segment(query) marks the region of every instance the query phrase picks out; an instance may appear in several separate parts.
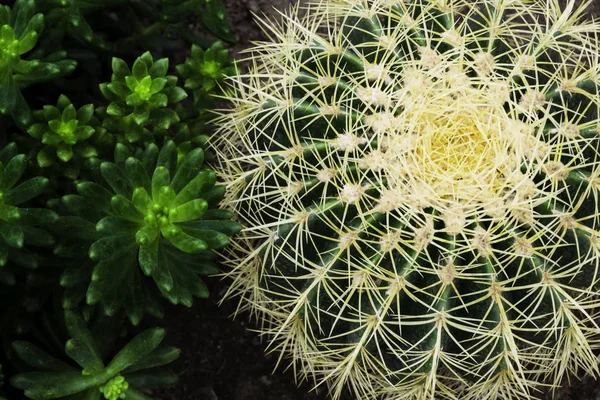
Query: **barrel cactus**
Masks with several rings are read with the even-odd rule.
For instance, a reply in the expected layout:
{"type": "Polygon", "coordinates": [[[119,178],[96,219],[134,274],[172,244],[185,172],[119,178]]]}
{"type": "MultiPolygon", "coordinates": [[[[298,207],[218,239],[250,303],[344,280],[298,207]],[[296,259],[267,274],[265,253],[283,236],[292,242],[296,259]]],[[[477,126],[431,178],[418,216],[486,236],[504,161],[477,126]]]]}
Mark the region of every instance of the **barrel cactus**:
{"type": "Polygon", "coordinates": [[[333,399],[339,398],[346,386],[359,399],[532,399],[559,386],[564,379],[587,372],[598,376],[597,360],[600,262],[600,129],[598,83],[600,68],[599,23],[584,21],[585,6],[575,7],[573,0],[562,10],[557,0],[322,0],[310,5],[302,18],[295,11],[280,24],[265,24],[270,40],[255,47],[249,57],[250,71],[233,79],[229,96],[235,107],[221,114],[213,148],[220,153],[216,167],[231,189],[228,200],[245,228],[226,258],[233,281],[228,296],[241,295],[240,309],[250,309],[273,348],[292,357],[298,377],[328,386],[333,399]]]}

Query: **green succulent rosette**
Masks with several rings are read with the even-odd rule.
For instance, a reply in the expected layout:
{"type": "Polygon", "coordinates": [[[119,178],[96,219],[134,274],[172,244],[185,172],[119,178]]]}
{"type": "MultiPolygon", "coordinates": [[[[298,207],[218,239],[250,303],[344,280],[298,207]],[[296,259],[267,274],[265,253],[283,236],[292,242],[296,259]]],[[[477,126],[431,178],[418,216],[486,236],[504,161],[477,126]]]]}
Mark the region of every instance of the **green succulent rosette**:
{"type": "Polygon", "coordinates": [[[173,347],[160,346],[165,334],[165,330],[158,328],[145,330],[129,341],[109,362],[105,363],[107,351],[102,342],[102,336],[94,335],[81,316],[68,310],[65,314],[66,325],[70,338],[65,344],[64,353],[70,360],[66,362],[54,357],[32,343],[21,341],[14,342],[12,347],[16,355],[33,371],[21,373],[12,377],[11,384],[24,391],[25,396],[34,400],[50,400],[54,399],[73,400],[116,400],[120,399],[141,400],[152,399],[143,393],[144,389],[171,385],[177,382],[177,376],[171,373],[155,369],[170,363],[179,357],[180,351],[173,347]]]}
{"type": "Polygon", "coordinates": [[[223,48],[223,44],[219,41],[212,44],[209,48],[205,50],[196,45],[192,45],[191,50],[191,56],[187,58],[184,63],[176,66],[177,73],[184,79],[184,88],[192,92],[196,106],[208,107],[215,101],[212,95],[217,93],[218,84],[227,77],[236,73],[235,65],[231,63],[228,50],[223,48]]]}
{"type": "Polygon", "coordinates": [[[18,124],[24,126],[28,124],[31,118],[29,109],[21,93],[20,89],[35,83],[52,79],[72,72],[76,65],[76,61],[68,60],[62,60],[67,53],[59,52],[42,59],[25,60],[21,57],[34,48],[44,27],[44,17],[41,13],[35,14],[35,2],[31,0],[17,0],[12,8],[8,6],[0,6],[0,114],[12,114],[18,124]]]}
{"type": "Polygon", "coordinates": [[[167,141],[160,151],[156,145],[150,144],[141,156],[134,158],[123,144],[116,145],[115,162],[102,162],[98,182],[81,181],[76,186],[78,194],[65,196],[62,201],[72,213],[82,215],[88,208],[104,215],[96,224],[97,237],[89,248],[89,256],[95,263],[86,295],[87,304],[100,304],[106,314],[111,315],[123,307],[131,322],[136,324],[140,321],[156,287],[171,303],[191,306],[193,297],[208,297],[208,290],[200,276],[220,271],[214,261],[216,255],[215,251],[229,244],[229,237],[240,230],[240,224],[231,220],[232,213],[216,208],[224,193],[224,187],[216,184],[216,173],[203,167],[204,151],[199,147],[179,158],[177,146],[171,141],[167,141]]]}
{"type": "Polygon", "coordinates": [[[188,96],[184,90],[177,86],[177,76],[167,75],[169,63],[167,58],[154,61],[149,51],[136,59],[130,71],[127,64],[121,59],[113,57],[111,82],[100,84],[100,90],[110,103],[105,111],[100,111],[106,114],[103,122],[106,129],[112,132],[121,133],[128,142],[135,142],[153,133],[165,133],[172,124],[180,120],[178,113],[167,106],[179,102],[188,96]]]}
{"type": "Polygon", "coordinates": [[[43,168],[48,167],[58,162],[67,163],[81,159],[88,159],[99,155],[91,142],[91,138],[95,135],[99,123],[94,116],[94,104],[86,104],[77,110],[66,96],[62,95],[58,98],[57,106],[45,105],[43,109],[34,113],[37,123],[33,124],[28,128],[27,133],[40,142],[41,148],[37,153],[36,159],[38,166],[43,168]]]}

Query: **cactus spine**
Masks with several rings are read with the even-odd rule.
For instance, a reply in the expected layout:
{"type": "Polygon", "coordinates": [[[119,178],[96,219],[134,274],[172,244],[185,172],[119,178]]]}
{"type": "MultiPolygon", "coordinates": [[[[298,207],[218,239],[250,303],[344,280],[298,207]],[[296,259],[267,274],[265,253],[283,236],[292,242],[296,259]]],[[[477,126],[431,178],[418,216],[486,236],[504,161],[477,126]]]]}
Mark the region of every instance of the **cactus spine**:
{"type": "Polygon", "coordinates": [[[233,279],[229,295],[241,295],[240,307],[258,315],[273,347],[294,358],[297,375],[328,384],[333,398],[339,398],[345,385],[360,399],[529,399],[539,397],[539,381],[556,388],[564,377],[588,372],[598,376],[595,355],[600,332],[597,322],[599,304],[600,216],[598,209],[600,178],[598,94],[600,24],[582,21],[585,6],[560,9],[557,0],[526,1],[514,0],[323,0],[309,6],[305,17],[289,16],[281,26],[265,25],[271,40],[253,49],[251,71],[234,79],[230,97],[236,106],[222,115],[214,147],[220,154],[216,166],[231,188],[229,203],[246,227],[227,257],[233,279]]]}

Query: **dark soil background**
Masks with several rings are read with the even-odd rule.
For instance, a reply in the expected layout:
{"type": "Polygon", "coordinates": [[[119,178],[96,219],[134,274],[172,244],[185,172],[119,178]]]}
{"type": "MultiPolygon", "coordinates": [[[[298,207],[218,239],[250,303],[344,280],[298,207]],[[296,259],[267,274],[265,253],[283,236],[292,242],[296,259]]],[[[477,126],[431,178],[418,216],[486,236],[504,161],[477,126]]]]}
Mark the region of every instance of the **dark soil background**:
{"type": "MultiPolygon", "coordinates": [[[[234,299],[218,306],[229,282],[209,277],[208,282],[212,296],[206,300],[196,300],[193,308],[172,307],[168,309],[163,326],[168,329],[167,344],[182,348],[182,355],[174,367],[180,375],[180,383],[175,387],[153,394],[164,400],[327,400],[326,389],[314,390],[312,382],[304,382],[297,386],[289,360],[284,359],[274,371],[279,354],[265,354],[266,345],[253,330],[255,326],[247,314],[238,315],[235,320],[230,317],[235,311],[237,303],[234,299]]],[[[244,58],[242,50],[251,46],[251,42],[264,39],[261,29],[255,22],[252,14],[263,15],[273,18],[279,18],[277,10],[283,11],[289,9],[292,0],[226,0],[230,24],[239,38],[239,42],[232,49],[232,55],[244,58]]],[[[555,400],[600,400],[600,382],[582,375],[580,381],[572,381],[570,388],[565,381],[565,386],[554,394],[555,400]]],[[[588,11],[597,18],[600,17],[600,0],[594,0],[588,11]]],[[[347,394],[342,400],[356,400],[347,394]]],[[[547,393],[546,400],[552,399],[552,393],[547,393]]]]}

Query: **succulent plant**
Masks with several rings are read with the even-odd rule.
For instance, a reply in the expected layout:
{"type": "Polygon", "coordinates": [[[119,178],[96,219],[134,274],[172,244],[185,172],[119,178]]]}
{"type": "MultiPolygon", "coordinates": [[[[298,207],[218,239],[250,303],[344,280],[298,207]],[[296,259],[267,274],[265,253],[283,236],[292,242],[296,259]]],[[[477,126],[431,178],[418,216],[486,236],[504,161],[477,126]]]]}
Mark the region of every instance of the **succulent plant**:
{"type": "Polygon", "coordinates": [[[18,124],[27,125],[31,118],[28,107],[19,89],[34,83],[49,80],[72,72],[76,65],[76,61],[68,60],[61,60],[67,53],[59,52],[49,56],[47,60],[39,59],[25,60],[20,57],[32,50],[36,44],[44,25],[44,16],[40,13],[35,14],[35,4],[33,0],[17,0],[12,8],[8,6],[0,6],[0,114],[12,114],[18,124]]]}
{"type": "Polygon", "coordinates": [[[554,389],[565,377],[588,372],[598,377],[597,361],[600,260],[600,177],[598,94],[600,23],[583,21],[584,6],[576,8],[571,0],[563,11],[557,1],[375,0],[323,0],[310,6],[305,17],[290,16],[282,26],[266,25],[272,40],[255,46],[249,60],[252,70],[233,79],[231,100],[236,106],[218,119],[219,129],[211,140],[218,157],[214,167],[232,189],[226,200],[245,228],[224,257],[234,280],[228,295],[241,295],[240,307],[261,316],[263,333],[271,338],[271,346],[294,358],[298,375],[329,386],[333,398],[338,398],[346,385],[360,399],[535,399],[539,381],[554,389]]]}
{"type": "MultiPolygon", "coordinates": [[[[115,163],[105,161],[101,165],[99,182],[81,181],[76,184],[77,194],[64,195],[62,202],[71,214],[82,218],[63,218],[57,225],[64,224],[64,230],[74,230],[82,236],[81,241],[88,244],[89,256],[95,264],[86,294],[88,304],[101,304],[106,315],[112,315],[123,307],[133,324],[138,324],[144,311],[156,313],[152,296],[154,285],[142,275],[151,276],[163,296],[174,304],[192,305],[192,297],[208,297],[208,290],[200,276],[220,272],[213,260],[216,256],[214,250],[224,248],[229,242],[229,237],[240,230],[240,224],[231,220],[231,212],[216,208],[224,194],[224,186],[216,184],[216,173],[203,167],[204,153],[201,147],[191,150],[178,161],[178,149],[172,141],[167,141],[160,151],[155,144],[149,145],[139,159],[131,155],[124,145],[118,144],[115,150],[115,163]],[[90,232],[90,219],[95,220],[95,232],[90,232]]],[[[90,275],[80,266],[66,270],[60,283],[67,287],[78,285],[90,275]]],[[[76,257],[77,243],[71,242],[60,249],[76,257]]]]}
{"type": "Polygon", "coordinates": [[[206,104],[210,99],[210,95],[225,78],[235,73],[235,67],[231,65],[229,58],[228,50],[224,49],[221,42],[214,42],[209,49],[203,50],[200,46],[192,45],[191,50],[191,56],[187,58],[184,64],[177,65],[176,69],[179,75],[185,79],[184,84],[185,88],[193,92],[195,104],[206,104]]]}
{"type": "MultiPolygon", "coordinates": [[[[13,343],[14,352],[34,371],[19,374],[12,377],[11,382],[13,386],[24,390],[27,397],[34,400],[68,399],[73,400],[117,400],[122,399],[151,400],[140,389],[167,386],[177,382],[177,376],[167,372],[161,372],[153,369],[172,362],[179,357],[180,351],[176,348],[160,346],[165,334],[165,330],[158,328],[148,329],[140,333],[128,342],[108,363],[104,362],[106,350],[100,340],[90,331],[82,317],[68,310],[65,314],[65,320],[70,338],[65,344],[64,353],[76,363],[76,367],[52,356],[32,343],[19,341],[13,343]]],[[[101,332],[105,337],[107,332],[101,332]]]]}
{"type": "Polygon", "coordinates": [[[123,132],[127,141],[132,142],[138,141],[145,134],[151,133],[145,128],[150,125],[154,132],[166,132],[172,124],[179,121],[179,117],[175,111],[166,107],[170,104],[177,103],[187,97],[185,90],[177,86],[177,76],[167,75],[169,60],[165,58],[155,61],[150,52],[146,52],[135,60],[131,70],[123,60],[115,57],[112,64],[113,73],[110,82],[100,84],[100,90],[110,103],[106,109],[109,118],[105,119],[105,127],[110,131],[123,132]]]}
{"type": "Polygon", "coordinates": [[[74,156],[82,158],[89,158],[97,156],[96,149],[87,141],[95,134],[98,121],[94,121],[94,104],[88,104],[77,110],[66,96],[60,95],[56,107],[48,105],[34,114],[39,122],[31,125],[27,131],[29,135],[40,141],[43,146],[37,154],[37,164],[41,167],[47,167],[58,161],[66,163],[72,160],[74,156]]]}

